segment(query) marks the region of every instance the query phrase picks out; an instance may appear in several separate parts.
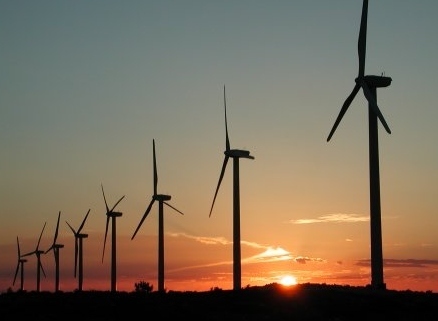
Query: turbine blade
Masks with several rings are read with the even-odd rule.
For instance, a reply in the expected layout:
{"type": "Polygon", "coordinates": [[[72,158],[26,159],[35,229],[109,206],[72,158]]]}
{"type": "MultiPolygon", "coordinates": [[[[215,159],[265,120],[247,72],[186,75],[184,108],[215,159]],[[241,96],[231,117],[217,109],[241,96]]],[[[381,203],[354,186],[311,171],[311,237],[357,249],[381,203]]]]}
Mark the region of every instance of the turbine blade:
{"type": "Polygon", "coordinates": [[[335,122],[331,130],[327,139],[327,143],[329,141],[334,133],[343,117],[360,88],[360,86],[357,82],[356,84],[352,91],[345,101],[335,122]]]}
{"type": "Polygon", "coordinates": [[[368,87],[367,83],[363,80],[361,83],[364,94],[372,110],[377,116],[380,120],[386,131],[391,135],[391,131],[384,118],[377,104],[375,99],[371,93],[370,89],[368,87]]]}
{"type": "Polygon", "coordinates": [[[18,236],[17,237],[17,244],[18,258],[20,258],[21,257],[20,248],[18,236]]]}
{"type": "Polygon", "coordinates": [[[368,4],[368,0],[364,0],[363,3],[361,21],[359,36],[358,41],[358,45],[359,67],[359,76],[357,77],[361,78],[364,77],[365,67],[366,46],[367,28],[367,22],[368,4]]]}
{"type": "Polygon", "coordinates": [[[14,277],[12,285],[15,285],[16,280],[18,273],[20,265],[20,262],[18,261],[16,268],[14,277]]]}
{"type": "Polygon", "coordinates": [[[225,121],[226,137],[226,151],[230,150],[230,145],[228,131],[227,125],[227,121],[226,104],[226,99],[225,88],[225,84],[224,87],[224,103],[225,117],[225,121]]]}
{"type": "Polygon", "coordinates": [[[75,250],[74,263],[74,277],[76,278],[77,273],[78,257],[78,249],[79,245],[78,243],[79,241],[77,236],[75,236],[75,248],[74,252],[75,250]]]}
{"type": "Polygon", "coordinates": [[[141,226],[148,215],[152,207],[155,200],[153,197],[143,216],[134,233],[132,237],[131,236],[131,240],[133,240],[141,226]]]}
{"type": "Polygon", "coordinates": [[[46,222],[45,222],[42,230],[39,237],[36,249],[37,250],[39,249],[39,245],[41,240],[42,235],[46,225],[46,222]]]}
{"type": "Polygon", "coordinates": [[[89,214],[91,209],[89,209],[80,226],[77,232],[77,233],[81,233],[80,232],[84,226],[86,220],[89,214]]]}
{"type": "Polygon", "coordinates": [[[39,267],[37,268],[40,268],[43,273],[44,277],[46,277],[46,274],[42,265],[41,261],[39,259],[39,267]]]}
{"type": "Polygon", "coordinates": [[[154,195],[157,195],[157,193],[158,177],[157,172],[156,157],[155,144],[155,140],[153,140],[153,165],[154,183],[154,195]]]}
{"type": "Polygon", "coordinates": [[[57,222],[55,233],[53,244],[55,244],[57,240],[58,234],[59,226],[61,211],[59,211],[57,222]]]}
{"type": "Polygon", "coordinates": [[[227,163],[229,158],[228,156],[225,156],[222,168],[219,179],[218,183],[213,200],[210,211],[209,217],[211,217],[212,212],[215,201],[220,187],[220,185],[224,176],[224,175],[226,168],[227,163]]]}
{"type": "Polygon", "coordinates": [[[170,204],[164,201],[163,203],[168,206],[170,207],[177,212],[183,215],[184,215],[184,213],[180,211],[170,204]]]}
{"type": "Polygon", "coordinates": [[[54,242],[50,247],[50,248],[45,251],[44,254],[47,254],[50,250],[54,249],[54,242]]]}
{"type": "Polygon", "coordinates": [[[115,204],[112,208],[110,212],[112,212],[115,208],[125,196],[125,195],[121,197],[115,204]]]}
{"type": "Polygon", "coordinates": [[[102,262],[103,262],[105,250],[106,241],[107,237],[109,222],[110,217],[109,217],[107,213],[106,227],[105,232],[104,242],[103,249],[102,258],[102,262]]]}
{"type": "Polygon", "coordinates": [[[16,281],[16,278],[18,274],[20,263],[20,257],[21,259],[20,253],[20,249],[18,235],[17,237],[17,242],[18,258],[17,265],[14,277],[13,284],[14,285],[16,281]]]}
{"type": "Polygon", "coordinates": [[[76,234],[76,232],[70,224],[66,221],[66,223],[69,227],[73,233],[75,236],[76,234]]]}
{"type": "Polygon", "coordinates": [[[105,204],[106,208],[106,211],[109,212],[109,207],[108,207],[104,191],[103,186],[103,184],[101,184],[101,187],[102,191],[105,204]]]}
{"type": "Polygon", "coordinates": [[[21,256],[23,257],[32,255],[36,253],[36,251],[31,251],[33,252],[29,252],[21,256]]]}

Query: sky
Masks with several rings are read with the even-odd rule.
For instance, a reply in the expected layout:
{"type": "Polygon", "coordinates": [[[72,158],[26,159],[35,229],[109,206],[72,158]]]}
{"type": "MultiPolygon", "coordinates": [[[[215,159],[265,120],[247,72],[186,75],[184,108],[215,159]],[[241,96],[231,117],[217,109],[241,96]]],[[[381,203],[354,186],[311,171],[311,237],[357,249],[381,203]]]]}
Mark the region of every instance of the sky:
{"type": "MultiPolygon", "coordinates": [[[[371,283],[370,254],[368,131],[368,104],[360,90],[329,143],[326,139],[343,103],[352,90],[358,70],[357,43],[362,6],[361,0],[231,1],[101,1],[0,1],[0,24],[0,291],[19,289],[20,279],[12,285],[17,263],[17,236],[22,254],[33,251],[45,223],[39,249],[47,250],[53,242],[58,212],[62,212],[57,242],[65,245],[60,251],[60,290],[72,291],[78,288],[78,279],[74,277],[74,236],[66,223],[78,228],[89,209],[90,213],[82,231],[89,235],[84,241],[84,290],[110,290],[110,229],[102,262],[106,215],[102,184],[109,207],[125,196],[115,209],[123,213],[117,220],[117,291],[133,291],[135,282],[144,281],[158,288],[158,203],[154,206],[133,240],[132,236],[153,195],[153,162],[152,143],[155,139],[159,193],[171,195],[169,203],[184,214],[164,206],[165,289],[179,291],[201,291],[232,288],[233,242],[232,211],[232,161],[228,166],[210,217],[209,213],[224,157],[225,137],[223,89],[226,85],[228,130],[231,147],[250,151],[254,159],[240,159],[241,286],[253,286],[279,282],[284,275],[294,276],[298,283],[320,283],[363,286],[371,283]]],[[[388,289],[438,292],[438,131],[437,84],[437,1],[369,0],[365,74],[392,77],[391,85],[376,92],[379,107],[392,132],[388,134],[379,122],[380,185],[384,268],[384,281],[388,289]]],[[[50,252],[41,257],[46,276],[41,278],[42,291],[54,291],[54,254],[50,252]]],[[[36,257],[27,255],[24,267],[24,289],[36,290],[36,257]]]]}

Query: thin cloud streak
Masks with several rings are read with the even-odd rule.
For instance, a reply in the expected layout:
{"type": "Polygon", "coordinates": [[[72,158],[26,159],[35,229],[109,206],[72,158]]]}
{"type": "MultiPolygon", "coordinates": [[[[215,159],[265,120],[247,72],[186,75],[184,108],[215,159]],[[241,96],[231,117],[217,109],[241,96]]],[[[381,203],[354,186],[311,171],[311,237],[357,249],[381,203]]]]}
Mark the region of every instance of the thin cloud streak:
{"type": "Polygon", "coordinates": [[[336,214],[330,214],[318,217],[318,218],[291,220],[290,219],[289,223],[296,224],[304,224],[325,223],[349,223],[368,222],[369,220],[369,216],[367,216],[356,214],[348,214],[338,213],[336,214]]]}
{"type": "MultiPolygon", "coordinates": [[[[294,261],[301,264],[308,262],[325,262],[325,260],[318,258],[313,258],[301,256],[293,256],[289,251],[277,246],[269,246],[247,241],[241,241],[242,245],[255,249],[261,249],[264,251],[246,258],[242,258],[242,263],[245,264],[268,263],[282,261],[294,261]]],[[[212,245],[229,245],[233,243],[222,237],[205,237],[189,235],[185,233],[168,233],[167,235],[174,237],[182,237],[197,241],[203,244],[212,245]]],[[[204,268],[222,265],[230,265],[233,263],[230,259],[226,261],[221,261],[212,263],[189,266],[173,269],[168,272],[173,272],[191,269],[195,269],[204,268]]]]}
{"type": "MultiPolygon", "coordinates": [[[[418,259],[383,259],[384,267],[405,268],[425,268],[433,266],[438,266],[438,260],[418,259]]],[[[370,259],[363,259],[365,260],[360,260],[356,262],[357,267],[358,266],[364,266],[369,267],[370,265],[370,259]]]]}
{"type": "Polygon", "coordinates": [[[203,244],[212,245],[218,245],[216,244],[223,245],[227,245],[232,244],[232,242],[227,240],[223,237],[209,237],[195,236],[184,233],[167,233],[168,236],[175,237],[183,237],[194,240],[203,244]]]}

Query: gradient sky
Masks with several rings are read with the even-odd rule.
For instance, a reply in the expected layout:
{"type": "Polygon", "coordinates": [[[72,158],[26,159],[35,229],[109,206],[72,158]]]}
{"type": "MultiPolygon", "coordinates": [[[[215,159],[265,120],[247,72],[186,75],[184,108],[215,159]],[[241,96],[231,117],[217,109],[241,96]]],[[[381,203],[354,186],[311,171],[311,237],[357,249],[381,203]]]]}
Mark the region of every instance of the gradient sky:
{"type": "MultiPolygon", "coordinates": [[[[227,89],[228,127],[231,147],[249,150],[256,159],[240,161],[242,270],[242,286],[278,282],[283,275],[294,275],[300,283],[310,282],[361,285],[370,284],[370,260],[368,144],[368,106],[361,90],[329,143],[325,140],[347,95],[352,91],[358,67],[357,46],[362,0],[231,1],[0,1],[0,205],[0,291],[19,288],[19,280],[12,286],[17,259],[16,236],[20,239],[21,253],[33,251],[44,224],[48,222],[39,247],[46,250],[52,243],[58,212],[62,213],[58,241],[66,246],[61,251],[61,290],[70,291],[78,287],[73,274],[74,238],[65,220],[77,229],[89,208],[91,212],[82,232],[90,235],[84,242],[84,289],[110,290],[110,242],[101,263],[106,217],[101,188],[102,183],[110,206],[126,194],[116,209],[124,213],[117,221],[118,290],[133,291],[135,282],[143,280],[157,287],[158,243],[158,205],[154,206],[134,240],[130,239],[153,194],[152,142],[155,138],[158,170],[158,192],[173,196],[170,203],[185,214],[181,215],[165,206],[165,287],[169,290],[208,290],[214,287],[232,289],[232,167],[230,162],[210,218],[209,212],[222,164],[225,145],[223,86],[227,89]]],[[[366,74],[390,76],[393,84],[377,92],[379,106],[393,134],[387,134],[379,123],[380,167],[384,276],[388,289],[438,290],[438,188],[437,109],[438,1],[369,0],[366,74]]],[[[50,252],[41,258],[47,277],[41,280],[41,290],[54,291],[54,256],[50,252]]],[[[36,259],[31,255],[25,265],[25,290],[35,290],[36,259]]]]}

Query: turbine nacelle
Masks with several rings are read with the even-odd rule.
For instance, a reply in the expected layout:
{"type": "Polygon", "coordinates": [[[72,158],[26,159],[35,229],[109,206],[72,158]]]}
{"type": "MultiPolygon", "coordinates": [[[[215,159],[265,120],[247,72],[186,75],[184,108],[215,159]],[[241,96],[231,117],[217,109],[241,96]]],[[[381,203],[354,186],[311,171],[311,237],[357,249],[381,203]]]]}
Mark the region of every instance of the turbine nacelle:
{"type": "MultiPolygon", "coordinates": [[[[368,75],[363,77],[363,79],[367,84],[369,87],[378,88],[388,87],[391,83],[392,82],[392,78],[391,77],[381,76],[372,75],[368,75]]],[[[359,84],[361,83],[361,78],[359,77],[355,79],[355,82],[359,84]]]]}
{"type": "Polygon", "coordinates": [[[157,195],[153,195],[153,199],[160,202],[160,201],[164,202],[165,201],[169,201],[171,200],[171,196],[170,195],[160,194],[155,194],[157,195]]]}
{"type": "Polygon", "coordinates": [[[224,153],[227,157],[236,158],[243,158],[254,159],[254,157],[250,155],[250,151],[235,149],[232,149],[224,151],[224,153]]]}
{"type": "Polygon", "coordinates": [[[122,212],[118,212],[112,211],[111,212],[107,212],[106,216],[107,215],[109,217],[120,217],[124,214],[122,212]]]}

